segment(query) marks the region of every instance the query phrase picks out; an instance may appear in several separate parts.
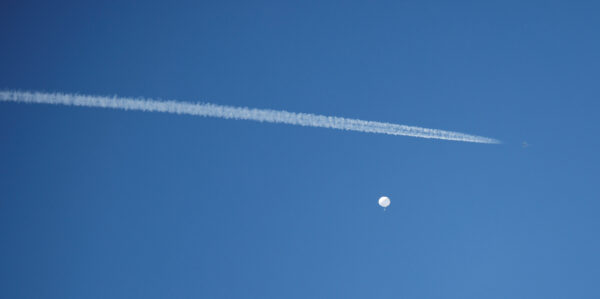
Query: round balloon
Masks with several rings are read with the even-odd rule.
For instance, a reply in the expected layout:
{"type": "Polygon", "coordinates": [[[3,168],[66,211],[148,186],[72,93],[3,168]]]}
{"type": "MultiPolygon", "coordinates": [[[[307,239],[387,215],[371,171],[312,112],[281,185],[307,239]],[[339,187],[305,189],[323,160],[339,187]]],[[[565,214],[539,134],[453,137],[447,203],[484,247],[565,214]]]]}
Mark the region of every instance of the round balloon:
{"type": "Polygon", "coordinates": [[[379,205],[382,207],[387,208],[390,204],[391,203],[389,198],[386,196],[382,196],[378,201],[379,205]]]}

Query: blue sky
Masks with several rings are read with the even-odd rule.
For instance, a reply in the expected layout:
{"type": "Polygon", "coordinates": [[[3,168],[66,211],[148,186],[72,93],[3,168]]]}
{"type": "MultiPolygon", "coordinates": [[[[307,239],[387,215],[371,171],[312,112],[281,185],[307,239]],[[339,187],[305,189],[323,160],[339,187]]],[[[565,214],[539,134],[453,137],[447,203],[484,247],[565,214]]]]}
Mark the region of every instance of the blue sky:
{"type": "Polygon", "coordinates": [[[598,154],[600,53],[598,3],[591,1],[467,1],[295,2],[161,2],[11,1],[0,4],[0,88],[180,100],[324,114],[458,131],[501,139],[502,145],[474,144],[163,114],[0,102],[0,298],[596,298],[600,296],[596,281],[600,273],[598,154]],[[384,213],[376,204],[380,195],[388,195],[393,203],[384,213]]]}

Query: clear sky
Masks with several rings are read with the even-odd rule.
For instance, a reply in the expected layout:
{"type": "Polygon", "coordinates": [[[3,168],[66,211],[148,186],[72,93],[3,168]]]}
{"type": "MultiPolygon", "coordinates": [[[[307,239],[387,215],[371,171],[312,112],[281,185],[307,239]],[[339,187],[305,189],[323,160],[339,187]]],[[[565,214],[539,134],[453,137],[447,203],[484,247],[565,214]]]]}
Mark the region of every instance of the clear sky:
{"type": "Polygon", "coordinates": [[[146,1],[3,1],[0,5],[0,88],[178,100],[332,115],[458,131],[503,140],[501,145],[475,144],[165,114],[0,102],[0,298],[600,298],[599,148],[600,3],[596,1],[368,1],[327,2],[194,1],[173,3],[146,1]],[[376,204],[380,195],[390,196],[392,204],[385,212],[376,204]]]}

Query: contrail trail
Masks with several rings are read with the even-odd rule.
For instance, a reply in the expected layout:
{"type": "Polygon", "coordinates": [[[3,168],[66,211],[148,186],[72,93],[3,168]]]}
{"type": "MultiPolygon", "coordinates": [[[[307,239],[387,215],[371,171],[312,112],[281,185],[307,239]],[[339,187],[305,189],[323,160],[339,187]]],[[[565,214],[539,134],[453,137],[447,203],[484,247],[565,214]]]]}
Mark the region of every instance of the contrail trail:
{"type": "Polygon", "coordinates": [[[172,101],[162,101],[143,99],[95,96],[72,94],[11,91],[0,91],[0,101],[23,103],[32,103],[120,109],[125,110],[134,110],[150,112],[159,112],[229,119],[244,120],[305,126],[373,133],[408,136],[433,139],[480,143],[496,144],[501,142],[490,138],[449,131],[388,123],[321,115],[273,110],[226,106],[204,103],[196,103],[172,101]]]}

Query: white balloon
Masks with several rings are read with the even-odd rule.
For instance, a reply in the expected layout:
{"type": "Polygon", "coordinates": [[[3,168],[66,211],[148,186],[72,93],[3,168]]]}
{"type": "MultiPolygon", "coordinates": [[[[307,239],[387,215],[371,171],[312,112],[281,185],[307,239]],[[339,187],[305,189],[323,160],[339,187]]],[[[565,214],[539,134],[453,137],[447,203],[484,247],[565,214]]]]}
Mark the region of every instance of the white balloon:
{"type": "Polygon", "coordinates": [[[379,198],[378,202],[381,207],[386,208],[391,204],[390,199],[386,196],[381,196],[383,197],[379,198]]]}

